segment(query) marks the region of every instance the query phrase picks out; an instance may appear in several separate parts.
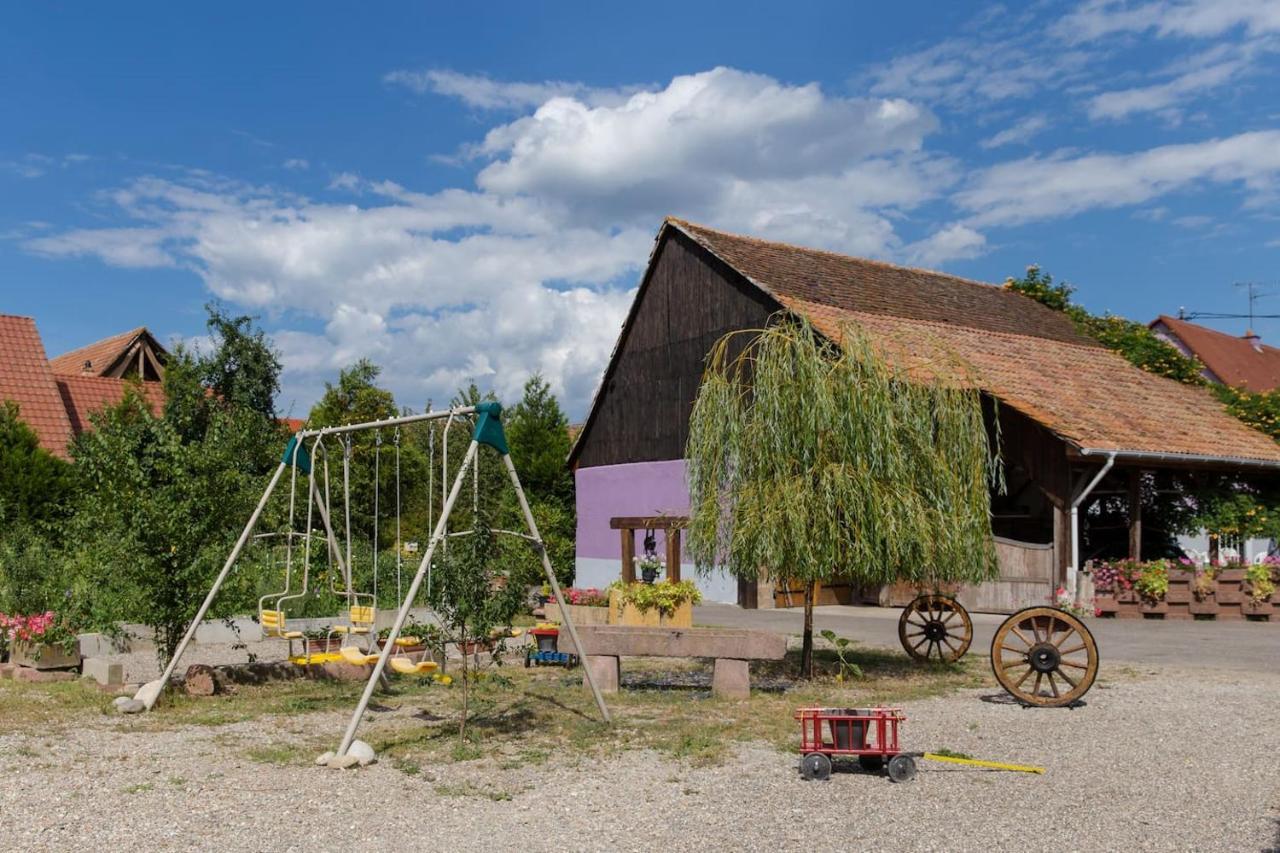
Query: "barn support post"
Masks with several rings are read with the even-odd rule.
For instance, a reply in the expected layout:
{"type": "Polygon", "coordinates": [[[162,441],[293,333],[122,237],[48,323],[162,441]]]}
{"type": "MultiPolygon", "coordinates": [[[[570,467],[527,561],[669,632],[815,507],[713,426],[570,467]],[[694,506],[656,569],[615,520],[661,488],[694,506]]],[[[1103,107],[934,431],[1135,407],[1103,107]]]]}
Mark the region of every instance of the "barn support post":
{"type": "Polygon", "coordinates": [[[1070,516],[1071,559],[1067,575],[1067,593],[1074,601],[1078,589],[1079,555],[1080,532],[1078,511],[1080,506],[1088,497],[1099,483],[1113,467],[1116,457],[1116,452],[1109,452],[1105,463],[1095,476],[1071,502],[1070,516]]]}
{"type": "Polygon", "coordinates": [[[1142,516],[1141,493],[1142,471],[1138,467],[1129,471],[1128,492],[1128,555],[1131,560],[1140,561],[1142,557],[1142,516]]]}

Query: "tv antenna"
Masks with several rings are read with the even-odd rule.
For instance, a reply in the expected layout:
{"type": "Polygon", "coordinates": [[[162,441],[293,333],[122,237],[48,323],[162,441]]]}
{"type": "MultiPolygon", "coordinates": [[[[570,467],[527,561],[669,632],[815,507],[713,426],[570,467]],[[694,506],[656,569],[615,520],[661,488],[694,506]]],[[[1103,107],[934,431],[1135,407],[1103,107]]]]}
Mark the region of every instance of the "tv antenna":
{"type": "Polygon", "coordinates": [[[1249,319],[1249,330],[1253,330],[1255,319],[1280,319],[1280,314],[1258,314],[1254,311],[1257,300],[1269,295],[1262,285],[1256,282],[1237,282],[1233,286],[1238,289],[1245,289],[1247,293],[1248,305],[1248,314],[1198,311],[1187,311],[1184,306],[1179,308],[1178,318],[1183,320],[1206,319],[1249,319]]]}

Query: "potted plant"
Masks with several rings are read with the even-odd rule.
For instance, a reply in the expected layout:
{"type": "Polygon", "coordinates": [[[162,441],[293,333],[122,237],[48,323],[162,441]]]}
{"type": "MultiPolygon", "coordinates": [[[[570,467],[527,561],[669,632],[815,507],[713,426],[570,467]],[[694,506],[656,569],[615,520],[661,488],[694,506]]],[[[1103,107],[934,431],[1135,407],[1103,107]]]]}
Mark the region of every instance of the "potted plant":
{"type": "Polygon", "coordinates": [[[673,582],[669,581],[651,584],[637,582],[628,584],[618,581],[609,587],[609,615],[611,624],[645,627],[692,627],[692,607],[701,601],[701,593],[692,581],[673,582]]]}
{"type": "Polygon", "coordinates": [[[1273,579],[1273,564],[1268,561],[1249,565],[1244,574],[1246,596],[1242,605],[1242,610],[1246,616],[1270,616],[1274,611],[1271,601],[1277,587],[1273,579]]]}
{"type": "Polygon", "coordinates": [[[1168,608],[1165,600],[1169,587],[1169,566],[1167,560],[1155,560],[1137,565],[1137,574],[1134,580],[1134,589],[1139,597],[1139,610],[1144,615],[1164,614],[1168,608]]]}
{"type": "Polygon", "coordinates": [[[665,570],[665,563],[653,553],[647,553],[640,556],[633,558],[637,574],[641,577],[644,583],[651,585],[655,583],[659,575],[663,574],[665,570]]]}
{"type": "MultiPolygon", "coordinates": [[[[575,625],[594,625],[609,624],[609,597],[607,592],[594,587],[584,588],[571,587],[562,590],[566,605],[575,625]]],[[[546,614],[548,620],[562,623],[566,621],[553,600],[547,603],[546,614]]]]}
{"type": "Polygon", "coordinates": [[[1205,565],[1196,568],[1191,587],[1192,596],[1189,605],[1189,610],[1193,617],[1216,617],[1220,611],[1216,594],[1218,568],[1213,565],[1205,565]]]}
{"type": "Polygon", "coordinates": [[[77,634],[64,619],[59,619],[53,610],[38,614],[5,616],[2,625],[9,649],[10,663],[41,670],[68,669],[80,666],[81,662],[77,634]]]}

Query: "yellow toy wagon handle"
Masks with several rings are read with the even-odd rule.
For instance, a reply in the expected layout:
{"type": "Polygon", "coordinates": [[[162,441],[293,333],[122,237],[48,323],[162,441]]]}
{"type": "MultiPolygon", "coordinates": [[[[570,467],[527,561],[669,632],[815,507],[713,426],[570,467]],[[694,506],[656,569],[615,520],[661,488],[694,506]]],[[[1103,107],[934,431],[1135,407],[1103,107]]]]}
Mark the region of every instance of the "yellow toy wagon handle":
{"type": "Polygon", "coordinates": [[[975,766],[1001,770],[1039,774],[1045,774],[1045,768],[1036,766],[1019,765],[937,754],[938,753],[923,753],[922,758],[929,760],[975,766]]]}

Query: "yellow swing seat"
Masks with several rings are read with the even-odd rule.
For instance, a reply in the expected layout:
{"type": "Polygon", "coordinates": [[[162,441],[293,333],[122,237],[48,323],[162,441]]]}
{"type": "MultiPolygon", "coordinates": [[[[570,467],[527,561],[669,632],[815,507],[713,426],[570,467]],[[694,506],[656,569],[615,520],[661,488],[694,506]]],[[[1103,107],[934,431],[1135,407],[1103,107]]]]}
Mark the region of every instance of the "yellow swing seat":
{"type": "Polygon", "coordinates": [[[423,661],[415,663],[408,656],[398,655],[390,658],[389,662],[390,666],[396,673],[404,675],[424,675],[434,673],[438,668],[438,664],[433,661],[423,661]]]}
{"type": "Polygon", "coordinates": [[[353,646],[342,646],[339,652],[343,661],[358,666],[363,666],[375,663],[378,660],[379,654],[368,654],[357,647],[353,646]]]}

